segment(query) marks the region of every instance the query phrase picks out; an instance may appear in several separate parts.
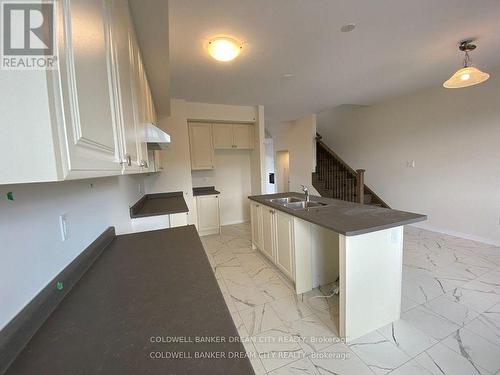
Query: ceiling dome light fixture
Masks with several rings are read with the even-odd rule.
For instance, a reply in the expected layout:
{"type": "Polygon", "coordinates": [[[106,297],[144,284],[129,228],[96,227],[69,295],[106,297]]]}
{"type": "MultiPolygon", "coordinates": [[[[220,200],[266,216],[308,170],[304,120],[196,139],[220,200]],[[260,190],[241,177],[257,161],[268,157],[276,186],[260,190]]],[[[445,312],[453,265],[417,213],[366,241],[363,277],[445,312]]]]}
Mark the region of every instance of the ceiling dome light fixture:
{"type": "Polygon", "coordinates": [[[356,24],[354,23],[350,23],[343,25],[340,29],[340,31],[345,33],[353,31],[356,27],[356,24]]]}
{"type": "Polygon", "coordinates": [[[443,83],[444,88],[462,88],[474,85],[481,83],[485,81],[489,78],[489,74],[482,71],[473,66],[472,66],[470,57],[469,52],[474,50],[476,47],[471,40],[461,41],[459,48],[461,51],[465,52],[464,63],[464,67],[460,69],[452,75],[453,76],[443,83]]]}
{"type": "Polygon", "coordinates": [[[218,38],[211,39],[208,44],[208,51],[211,57],[218,61],[225,62],[231,61],[237,57],[240,53],[242,48],[242,44],[231,38],[227,37],[216,37],[218,38]]]}

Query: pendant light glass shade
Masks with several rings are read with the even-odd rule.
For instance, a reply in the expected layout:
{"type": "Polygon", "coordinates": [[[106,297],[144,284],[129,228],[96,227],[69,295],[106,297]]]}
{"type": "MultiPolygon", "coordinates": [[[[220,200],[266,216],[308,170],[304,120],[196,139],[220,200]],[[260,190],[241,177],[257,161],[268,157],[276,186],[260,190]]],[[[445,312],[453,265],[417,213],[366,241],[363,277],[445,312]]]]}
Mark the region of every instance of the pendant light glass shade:
{"type": "Polygon", "coordinates": [[[454,73],[452,77],[445,81],[443,85],[446,88],[462,88],[474,85],[481,83],[485,81],[489,78],[489,74],[482,71],[474,67],[470,66],[461,69],[454,73]]]}
{"type": "Polygon", "coordinates": [[[448,80],[443,83],[444,88],[462,88],[472,86],[481,83],[485,81],[489,78],[489,74],[482,71],[472,66],[471,61],[469,54],[472,51],[476,49],[476,45],[472,44],[472,40],[465,40],[460,43],[459,48],[460,51],[465,52],[463,68],[454,73],[448,80]]]}

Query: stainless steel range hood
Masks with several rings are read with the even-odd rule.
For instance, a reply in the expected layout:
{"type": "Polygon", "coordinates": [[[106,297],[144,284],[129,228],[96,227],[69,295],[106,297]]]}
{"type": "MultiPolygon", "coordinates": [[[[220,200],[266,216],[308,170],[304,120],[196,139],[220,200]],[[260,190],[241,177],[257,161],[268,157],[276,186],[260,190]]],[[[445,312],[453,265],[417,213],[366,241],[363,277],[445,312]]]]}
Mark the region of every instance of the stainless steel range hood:
{"type": "Polygon", "coordinates": [[[146,140],[149,149],[156,150],[167,148],[171,141],[170,135],[165,132],[157,127],[152,123],[145,124],[146,140]]]}

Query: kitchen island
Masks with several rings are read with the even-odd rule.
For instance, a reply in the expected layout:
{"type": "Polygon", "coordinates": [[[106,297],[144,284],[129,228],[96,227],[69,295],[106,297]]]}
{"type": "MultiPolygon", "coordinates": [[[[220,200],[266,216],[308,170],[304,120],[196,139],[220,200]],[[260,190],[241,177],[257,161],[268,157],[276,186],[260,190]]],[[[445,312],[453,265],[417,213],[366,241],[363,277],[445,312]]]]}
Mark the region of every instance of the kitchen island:
{"type": "Polygon", "coordinates": [[[294,283],[297,294],[302,294],[321,285],[326,285],[338,280],[339,288],[339,318],[337,323],[341,337],[350,341],[400,318],[403,244],[403,226],[409,224],[426,220],[426,216],[402,211],[320,197],[310,197],[312,203],[306,204],[304,195],[297,193],[281,193],[268,195],[251,196],[252,243],[294,283]]]}

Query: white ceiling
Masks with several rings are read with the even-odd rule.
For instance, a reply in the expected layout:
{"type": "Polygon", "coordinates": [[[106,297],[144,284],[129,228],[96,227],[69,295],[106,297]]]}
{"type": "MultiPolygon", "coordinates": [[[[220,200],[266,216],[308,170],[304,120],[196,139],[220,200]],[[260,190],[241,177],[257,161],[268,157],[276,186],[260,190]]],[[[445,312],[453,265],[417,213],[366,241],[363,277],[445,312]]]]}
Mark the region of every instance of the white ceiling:
{"type": "Polygon", "coordinates": [[[292,119],[342,104],[369,104],[423,88],[440,85],[460,66],[462,59],[457,47],[459,40],[471,37],[477,38],[478,49],[472,54],[473,63],[484,70],[500,64],[500,0],[170,0],[170,35],[171,97],[203,102],[246,105],[265,104],[266,120],[273,122],[292,119]],[[209,58],[204,47],[208,38],[220,34],[227,34],[245,41],[242,55],[231,63],[221,64],[209,58]],[[340,33],[341,25],[351,22],[358,24],[352,33],[340,33]],[[293,78],[283,78],[284,73],[293,73],[293,78]]]}

